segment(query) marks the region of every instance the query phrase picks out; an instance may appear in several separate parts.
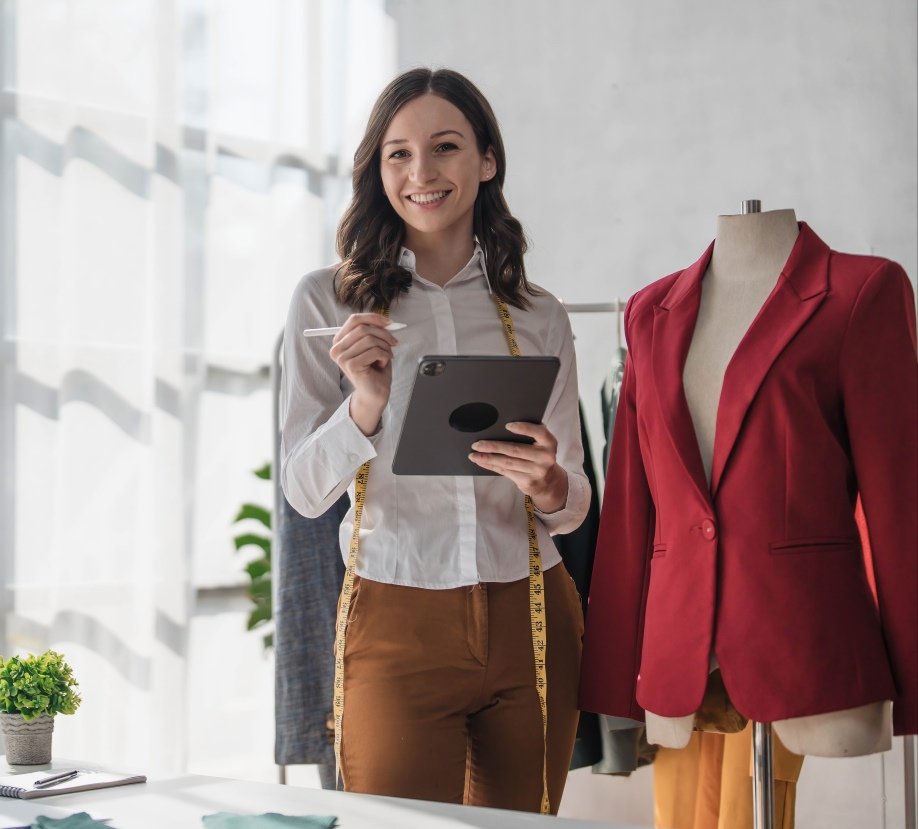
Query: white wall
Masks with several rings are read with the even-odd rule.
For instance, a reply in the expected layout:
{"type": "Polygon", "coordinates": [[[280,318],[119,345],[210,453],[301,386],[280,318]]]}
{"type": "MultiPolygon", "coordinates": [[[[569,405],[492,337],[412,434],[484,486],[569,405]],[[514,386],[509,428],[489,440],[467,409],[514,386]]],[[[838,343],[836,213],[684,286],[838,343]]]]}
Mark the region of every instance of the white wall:
{"type": "MultiPolygon", "coordinates": [[[[900,261],[914,281],[917,272],[918,174],[916,167],[916,9],[914,0],[792,2],[649,0],[390,0],[388,7],[398,26],[399,68],[426,65],[454,67],[474,80],[490,100],[501,122],[509,159],[506,191],[511,206],[534,243],[527,263],[532,278],[569,302],[596,302],[626,297],[645,284],[695,261],[711,239],[717,214],[739,212],[741,199],[760,198],[765,210],[791,207],[834,249],[878,254],[900,261]]],[[[883,786],[886,794],[886,826],[902,825],[901,745],[890,756],[845,761],[807,760],[801,781],[797,808],[800,827],[883,827],[883,786]]],[[[574,774],[562,810],[585,817],[651,822],[649,774],[640,772],[628,781],[574,774]]],[[[615,321],[609,316],[574,317],[582,389],[592,435],[599,437],[598,390],[613,352],[615,321]]]]}
{"type": "MultiPolygon", "coordinates": [[[[567,301],[592,302],[626,297],[642,286],[696,260],[711,240],[717,214],[739,212],[742,199],[760,198],[765,210],[792,207],[835,250],[878,253],[901,262],[913,280],[918,272],[916,152],[916,13],[914,0],[888,0],[874,5],[853,0],[751,2],[663,0],[388,0],[397,25],[400,69],[418,65],[448,66],[468,74],[488,96],[501,122],[509,159],[506,195],[534,244],[527,261],[531,277],[567,301]]],[[[575,318],[583,392],[593,402],[612,353],[611,319],[575,318]]],[[[595,430],[599,413],[587,414],[595,430]]]]}

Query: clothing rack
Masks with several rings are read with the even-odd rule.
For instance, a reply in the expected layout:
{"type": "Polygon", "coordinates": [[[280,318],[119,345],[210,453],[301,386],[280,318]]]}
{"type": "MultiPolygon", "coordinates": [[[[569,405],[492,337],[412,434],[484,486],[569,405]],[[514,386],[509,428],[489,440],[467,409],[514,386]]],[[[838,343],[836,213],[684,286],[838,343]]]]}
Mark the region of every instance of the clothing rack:
{"type": "Polygon", "coordinates": [[[562,302],[563,307],[570,313],[623,313],[628,302],[617,299],[615,301],[602,303],[572,303],[562,302]]]}
{"type": "Polygon", "coordinates": [[[579,313],[612,313],[616,314],[616,341],[619,348],[621,348],[623,341],[623,320],[624,312],[627,306],[627,302],[617,298],[614,301],[597,303],[569,303],[561,300],[562,305],[568,314],[579,313]]]}
{"type": "MultiPolygon", "coordinates": [[[[282,371],[282,359],[285,329],[281,328],[272,351],[272,358],[270,370],[272,411],[271,412],[272,457],[271,464],[271,480],[273,493],[271,515],[271,525],[274,532],[278,532],[283,493],[280,477],[280,391],[282,371]]],[[[279,543],[275,541],[272,545],[272,607],[275,613],[279,605],[280,577],[280,558],[282,554],[279,543]]],[[[278,783],[287,784],[287,765],[278,764],[278,783]]]]}

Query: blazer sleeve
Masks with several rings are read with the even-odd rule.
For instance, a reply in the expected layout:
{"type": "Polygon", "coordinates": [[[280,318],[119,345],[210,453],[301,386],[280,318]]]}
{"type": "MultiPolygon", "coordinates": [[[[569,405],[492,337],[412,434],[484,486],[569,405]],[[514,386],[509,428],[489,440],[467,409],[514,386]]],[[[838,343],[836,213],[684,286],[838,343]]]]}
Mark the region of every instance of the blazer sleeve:
{"type": "MultiPolygon", "coordinates": [[[[581,709],[643,721],[644,714],[635,697],[642,648],[644,612],[656,516],[640,447],[637,411],[637,381],[633,348],[626,358],[618,409],[615,420],[589,598],[581,677],[581,709]]],[[[633,297],[625,311],[625,330],[629,331],[633,297]]]]}
{"type": "Polygon", "coordinates": [[[893,704],[894,734],[918,734],[918,603],[915,598],[918,579],[918,457],[916,450],[916,423],[918,419],[918,382],[914,294],[904,270],[888,260],[867,279],[855,302],[845,336],[839,366],[844,409],[854,467],[869,536],[880,617],[897,691],[893,704]]]}

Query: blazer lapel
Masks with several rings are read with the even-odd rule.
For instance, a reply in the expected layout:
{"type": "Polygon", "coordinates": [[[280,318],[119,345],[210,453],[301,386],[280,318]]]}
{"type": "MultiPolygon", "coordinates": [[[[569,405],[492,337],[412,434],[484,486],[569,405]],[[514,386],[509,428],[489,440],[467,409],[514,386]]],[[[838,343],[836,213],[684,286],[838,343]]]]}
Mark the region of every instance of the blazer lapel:
{"type": "Polygon", "coordinates": [[[727,367],[718,407],[711,475],[711,493],[715,496],[747,411],[773,363],[795,335],[821,304],[828,290],[829,249],[805,223],[801,223],[799,235],[776,285],[737,348],[727,367]]]}
{"type": "Polygon", "coordinates": [[[713,242],[699,260],[681,273],[662,302],[654,307],[652,350],[651,356],[654,372],[654,383],[662,413],[662,420],[669,434],[677,454],[700,497],[706,502],[711,502],[696,434],[684,391],[683,372],[699,311],[701,294],[701,281],[710,260],[713,249],[713,242]]]}

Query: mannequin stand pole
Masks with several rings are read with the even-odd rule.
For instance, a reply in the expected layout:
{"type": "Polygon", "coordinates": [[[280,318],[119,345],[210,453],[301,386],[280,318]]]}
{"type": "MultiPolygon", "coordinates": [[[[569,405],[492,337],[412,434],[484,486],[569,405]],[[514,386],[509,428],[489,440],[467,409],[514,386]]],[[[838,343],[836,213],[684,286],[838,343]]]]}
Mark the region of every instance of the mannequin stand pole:
{"type": "MultiPolygon", "coordinates": [[[[753,808],[755,829],[774,829],[774,792],[772,746],[772,728],[770,723],[753,722],[753,808]]],[[[741,214],[746,215],[762,212],[761,201],[756,199],[742,201],[741,214]]]]}
{"type": "Polygon", "coordinates": [[[755,829],[774,829],[774,790],[773,771],[772,730],[771,723],[753,722],[753,799],[754,825],[755,829]]]}
{"type": "Polygon", "coordinates": [[[916,748],[916,738],[913,734],[903,737],[905,792],[905,829],[918,829],[918,807],[915,806],[918,799],[918,766],[916,748]]]}

